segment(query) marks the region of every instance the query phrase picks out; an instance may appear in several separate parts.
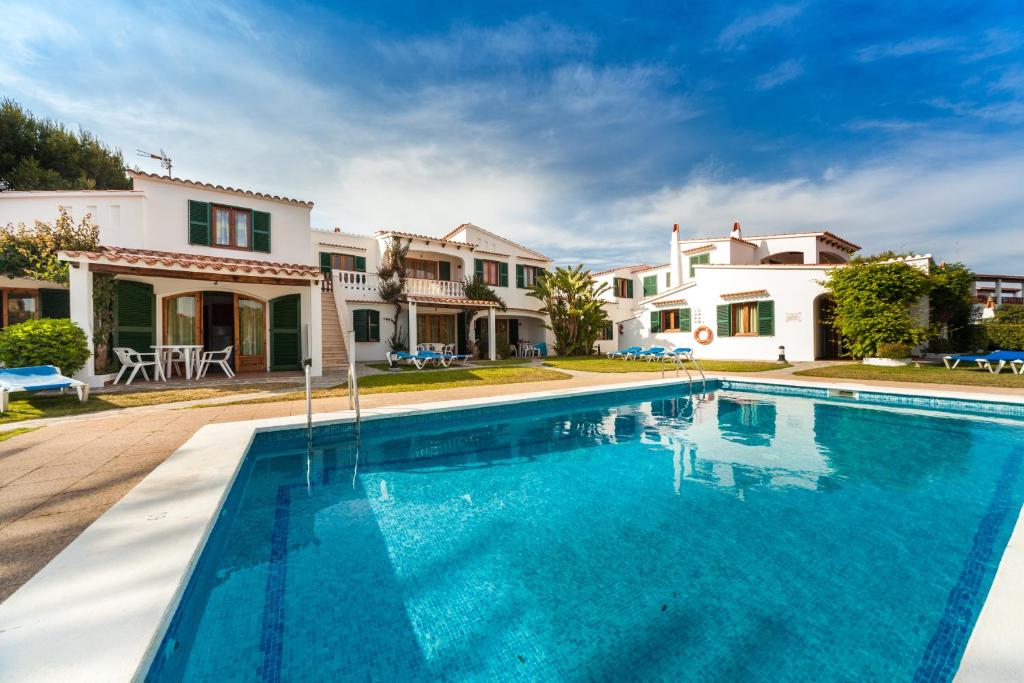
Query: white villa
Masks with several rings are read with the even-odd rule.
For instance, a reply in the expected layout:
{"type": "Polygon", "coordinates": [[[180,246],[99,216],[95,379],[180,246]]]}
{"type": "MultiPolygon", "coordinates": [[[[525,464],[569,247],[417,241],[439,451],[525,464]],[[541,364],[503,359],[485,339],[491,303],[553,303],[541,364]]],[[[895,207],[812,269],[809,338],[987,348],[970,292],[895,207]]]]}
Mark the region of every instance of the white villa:
{"type": "MultiPolygon", "coordinates": [[[[700,358],[774,360],[783,352],[790,362],[839,357],[839,345],[832,328],[822,323],[831,302],[820,283],[830,268],[840,267],[861,247],[828,231],[745,236],[737,222],[729,234],[721,237],[683,239],[679,225],[672,226],[669,262],[661,265],[634,265],[595,273],[596,281],[609,283],[607,310],[612,321],[598,345],[604,351],[635,346],[691,347],[700,358]]],[[[928,256],[906,259],[919,267],[927,267],[928,256]]]]}
{"type": "MultiPolygon", "coordinates": [[[[113,273],[118,287],[113,344],[148,353],[155,344],[198,344],[211,351],[233,346],[231,364],[236,372],[299,370],[303,358],[310,358],[313,375],[345,366],[350,351],[358,361],[383,360],[394,331],[394,307],[380,301],[375,272],[386,247],[394,237],[409,245],[407,294],[399,320],[399,336],[412,348],[423,342],[450,343],[465,351],[478,340],[484,355],[493,358],[505,351],[497,345],[547,339],[536,301],[525,296],[526,288],[551,259],[472,224],[462,224],[441,238],[390,231],[359,235],[311,229],[312,202],[129,170],[134,189],[113,191],[11,191],[0,193],[0,224],[53,221],[63,206],[76,222],[88,213],[99,229],[101,247],[95,252],[61,252],[60,257],[71,264],[69,288],[27,279],[0,278],[3,326],[38,317],[69,317],[82,328],[93,346],[93,273],[113,273]],[[489,284],[508,306],[503,312],[492,303],[466,300],[463,289],[464,277],[475,274],[489,284]],[[354,331],[354,350],[346,348],[344,332],[354,331]],[[458,323],[469,316],[469,339],[458,323]]],[[[77,376],[97,387],[113,376],[97,374],[92,358],[77,376]]]]}

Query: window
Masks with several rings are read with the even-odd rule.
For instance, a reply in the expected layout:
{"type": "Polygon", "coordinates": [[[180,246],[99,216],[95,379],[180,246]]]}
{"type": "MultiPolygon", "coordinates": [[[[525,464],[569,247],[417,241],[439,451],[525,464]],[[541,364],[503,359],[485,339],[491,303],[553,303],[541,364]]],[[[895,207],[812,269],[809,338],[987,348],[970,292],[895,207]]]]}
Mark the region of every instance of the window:
{"type": "Polygon", "coordinates": [[[528,288],[534,286],[537,282],[538,278],[546,271],[543,268],[517,264],[516,267],[516,279],[518,288],[528,288]]]}
{"type": "Polygon", "coordinates": [[[415,259],[406,259],[406,265],[407,277],[421,279],[438,280],[438,262],[415,259]]]}
{"type": "Polygon", "coordinates": [[[474,264],[474,276],[485,284],[493,286],[508,287],[508,263],[481,259],[475,259],[474,264]]]}
{"type": "Polygon", "coordinates": [[[671,309],[669,310],[661,311],[661,330],[667,332],[679,331],[679,313],[678,309],[671,309]]]}
{"type": "Polygon", "coordinates": [[[379,311],[368,309],[358,309],[353,311],[353,326],[356,342],[380,342],[380,315],[379,311]]]}
{"type": "Polygon", "coordinates": [[[752,336],[757,335],[757,304],[753,302],[749,303],[733,304],[731,313],[732,315],[732,336],[752,336]]]}
{"type": "Polygon", "coordinates": [[[666,332],[687,332],[691,331],[691,308],[680,308],[655,311],[651,311],[650,321],[651,321],[651,333],[666,332]]]}
{"type": "Polygon", "coordinates": [[[213,246],[249,250],[251,242],[250,210],[219,206],[213,205],[211,209],[213,246]]]}
{"type": "Polygon", "coordinates": [[[486,284],[498,286],[499,281],[499,266],[497,262],[491,261],[483,261],[484,273],[483,280],[486,284]]]}
{"type": "Polygon", "coordinates": [[[457,318],[453,315],[438,315],[426,314],[417,316],[417,342],[422,343],[439,343],[448,344],[456,342],[455,326],[457,318]]]}
{"type": "Polygon", "coordinates": [[[657,294],[657,275],[652,275],[643,278],[643,291],[645,298],[657,294]]]}
{"type": "Polygon", "coordinates": [[[691,279],[695,277],[695,266],[697,265],[710,263],[710,252],[689,257],[689,275],[691,279]]]}
{"type": "Polygon", "coordinates": [[[38,300],[36,291],[12,290],[7,290],[6,295],[5,320],[5,327],[38,318],[38,300]]]}
{"type": "Polygon", "coordinates": [[[614,286],[615,296],[619,298],[633,298],[633,283],[631,279],[621,278],[614,278],[614,286]]]}
{"type": "Polygon", "coordinates": [[[665,275],[665,288],[667,289],[671,287],[671,272],[666,272],[665,275]]]}
{"type": "Polygon", "coordinates": [[[598,340],[614,340],[614,324],[610,321],[605,323],[599,331],[598,336],[598,340]]]}
{"type": "Polygon", "coordinates": [[[351,271],[355,271],[356,269],[354,255],[340,254],[332,254],[332,266],[334,270],[351,271]]]}

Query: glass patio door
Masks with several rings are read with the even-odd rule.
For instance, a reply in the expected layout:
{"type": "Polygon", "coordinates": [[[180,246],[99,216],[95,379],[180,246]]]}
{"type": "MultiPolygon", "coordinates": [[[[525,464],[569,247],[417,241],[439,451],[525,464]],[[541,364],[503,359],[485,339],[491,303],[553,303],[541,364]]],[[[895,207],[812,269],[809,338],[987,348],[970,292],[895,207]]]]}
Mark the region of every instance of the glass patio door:
{"type": "Polygon", "coordinates": [[[236,371],[243,372],[261,372],[267,370],[266,353],[266,315],[264,303],[241,295],[236,295],[236,371]]]}
{"type": "Polygon", "coordinates": [[[202,316],[198,314],[201,309],[201,293],[187,293],[165,298],[163,336],[165,344],[177,344],[190,345],[201,344],[201,326],[202,316]]]}

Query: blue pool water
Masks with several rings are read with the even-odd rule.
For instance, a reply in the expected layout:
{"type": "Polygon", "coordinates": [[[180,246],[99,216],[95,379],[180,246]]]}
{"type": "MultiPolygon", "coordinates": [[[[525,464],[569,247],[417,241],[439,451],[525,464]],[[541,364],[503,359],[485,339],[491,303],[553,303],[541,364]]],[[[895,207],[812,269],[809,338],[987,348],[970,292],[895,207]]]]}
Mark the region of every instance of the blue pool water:
{"type": "Polygon", "coordinates": [[[701,397],[675,386],[425,417],[367,422],[357,443],[347,427],[323,434],[310,454],[300,433],[262,434],[254,444],[149,674],[150,680],[751,680],[774,681],[949,680],[956,668],[1024,499],[1024,422],[721,388],[701,397]]]}

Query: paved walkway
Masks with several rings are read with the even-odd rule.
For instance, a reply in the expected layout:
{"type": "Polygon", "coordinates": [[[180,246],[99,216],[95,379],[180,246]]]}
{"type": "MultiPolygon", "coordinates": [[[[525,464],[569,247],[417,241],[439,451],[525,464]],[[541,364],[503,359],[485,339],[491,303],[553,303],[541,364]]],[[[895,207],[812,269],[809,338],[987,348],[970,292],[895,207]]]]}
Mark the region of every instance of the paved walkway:
{"type": "MultiPolygon", "coordinates": [[[[42,429],[0,443],[0,602],[16,590],[81,532],[204,425],[216,422],[247,420],[305,413],[303,400],[260,404],[182,409],[182,405],[151,406],[52,420],[42,429]]],[[[655,379],[658,373],[603,374],[567,371],[571,379],[510,385],[494,385],[402,393],[367,394],[361,404],[367,408],[466,398],[498,396],[547,390],[615,384],[655,379]]],[[[900,383],[864,382],[878,385],[1021,395],[1021,390],[900,383]]],[[[347,410],[347,397],[314,400],[315,412],[347,410]]],[[[754,379],[760,377],[787,378],[810,363],[792,369],[762,373],[742,373],[734,376],[754,379]]],[[[28,421],[15,426],[39,426],[44,421],[28,421]]],[[[803,377],[799,379],[828,383],[836,380],[803,377]]]]}

